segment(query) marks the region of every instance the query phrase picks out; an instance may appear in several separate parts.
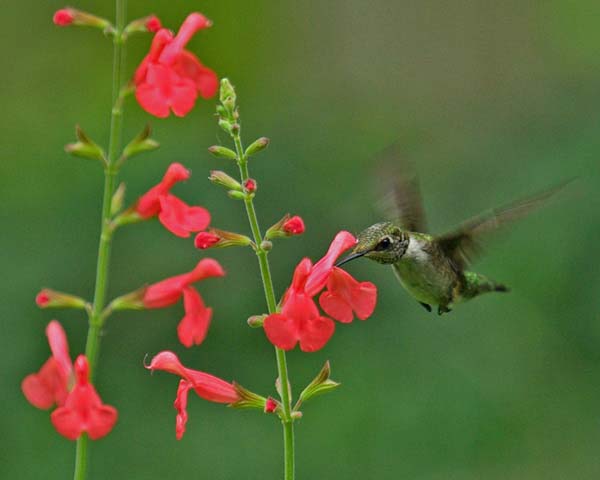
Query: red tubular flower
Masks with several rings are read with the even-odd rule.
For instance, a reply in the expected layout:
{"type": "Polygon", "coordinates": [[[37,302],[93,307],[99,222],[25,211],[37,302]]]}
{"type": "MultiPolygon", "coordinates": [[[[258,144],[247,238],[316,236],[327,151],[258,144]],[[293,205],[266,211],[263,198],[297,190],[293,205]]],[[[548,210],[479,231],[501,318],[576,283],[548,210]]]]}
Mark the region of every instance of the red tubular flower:
{"type": "Polygon", "coordinates": [[[73,23],[75,17],[72,9],[67,8],[56,11],[53,17],[53,23],[59,26],[67,26],[73,23]]]}
{"type": "Polygon", "coordinates": [[[224,276],[225,272],[219,263],[213,259],[207,258],[199,261],[196,267],[190,272],[168,278],[147,287],[144,293],[143,303],[146,308],[162,308],[174,304],[180,299],[183,294],[184,289],[193,283],[207,278],[224,276]]]}
{"type": "Polygon", "coordinates": [[[357,241],[353,235],[346,231],[341,231],[336,235],[329,248],[325,256],[315,264],[306,283],[306,291],[309,295],[314,296],[324,287],[338,257],[347,250],[354,246],[357,241]]]}
{"type": "Polygon", "coordinates": [[[160,197],[166,196],[174,185],[179,182],[189,179],[191,173],[181,163],[172,163],[168,168],[161,182],[153,187],[138,200],[135,206],[136,211],[142,218],[148,218],[159,214],[161,209],[160,201],[160,197]]]}
{"type": "Polygon", "coordinates": [[[89,369],[87,359],[83,354],[76,359],[75,366],[77,381],[62,407],[56,409],[51,415],[51,420],[58,433],[74,441],[85,431],[93,441],[106,435],[112,430],[117,418],[117,412],[114,407],[103,404],[93,385],[89,383],[89,369]]]}
{"type": "Polygon", "coordinates": [[[209,27],[212,23],[199,13],[192,13],[184,21],[177,35],[173,37],[168,30],[162,29],[157,32],[154,39],[149,53],[138,67],[134,79],[136,86],[136,97],[141,106],[149,113],[161,118],[168,117],[171,109],[176,116],[184,116],[193,108],[198,94],[205,98],[210,98],[215,94],[218,88],[218,77],[212,70],[204,66],[195,55],[183,49],[194,34],[199,30],[209,27]]]}
{"type": "Polygon", "coordinates": [[[376,286],[370,282],[359,282],[346,272],[340,268],[334,267],[327,281],[327,291],[323,292],[319,298],[319,302],[322,308],[328,315],[337,320],[344,323],[348,323],[352,321],[354,316],[352,312],[355,312],[357,317],[362,320],[367,319],[373,312],[376,304],[377,294],[376,286]]]}
{"type": "Polygon", "coordinates": [[[183,238],[189,237],[191,233],[203,230],[207,228],[210,222],[210,214],[205,208],[197,206],[190,206],[180,199],[173,195],[160,196],[160,212],[158,216],[159,220],[167,230],[176,235],[183,238]]]}
{"type": "Polygon", "coordinates": [[[38,408],[47,409],[55,404],[62,405],[67,397],[69,385],[72,379],[72,363],[69,356],[68,345],[65,332],[58,321],[54,320],[48,324],[46,331],[52,355],[44,364],[38,373],[28,375],[22,382],[22,391],[29,402],[38,408]]]}
{"type": "Polygon", "coordinates": [[[206,307],[199,293],[192,287],[188,287],[183,290],[185,315],[179,324],[177,330],[179,340],[185,347],[190,347],[194,344],[199,345],[204,341],[209,327],[212,315],[212,309],[206,307]]]}
{"type": "Polygon", "coordinates": [[[196,235],[194,242],[195,247],[199,249],[207,249],[215,245],[221,241],[221,237],[213,233],[209,232],[201,232],[196,235]]]}
{"type": "Polygon", "coordinates": [[[263,325],[266,334],[271,343],[284,350],[290,350],[299,342],[302,351],[309,352],[321,349],[333,335],[335,324],[331,319],[321,316],[316,305],[311,296],[305,291],[305,283],[311,271],[312,262],[306,257],[300,262],[294,273],[292,284],[284,297],[281,313],[272,314],[266,317],[263,325]]]}
{"type": "Polygon", "coordinates": [[[282,227],[284,232],[289,235],[297,235],[302,234],[305,230],[305,226],[302,218],[298,216],[293,216],[288,220],[284,223],[282,227]]]}

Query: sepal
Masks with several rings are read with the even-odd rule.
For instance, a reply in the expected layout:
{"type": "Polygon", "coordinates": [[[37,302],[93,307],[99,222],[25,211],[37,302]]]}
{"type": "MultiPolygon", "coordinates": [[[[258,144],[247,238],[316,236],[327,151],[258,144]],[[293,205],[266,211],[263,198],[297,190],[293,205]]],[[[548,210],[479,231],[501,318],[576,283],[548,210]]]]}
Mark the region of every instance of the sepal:
{"type": "Polygon", "coordinates": [[[159,148],[160,144],[154,139],[150,138],[151,132],[151,128],[148,123],[141,132],[133,139],[130,142],[124,149],[119,162],[121,164],[127,159],[131,157],[147,151],[151,151],[159,148]]]}
{"type": "Polygon", "coordinates": [[[68,144],[65,147],[65,151],[75,156],[97,160],[99,160],[105,164],[107,163],[106,156],[102,148],[98,145],[83,131],[78,124],[76,127],[76,132],[77,142],[68,144]]]}
{"type": "Polygon", "coordinates": [[[232,382],[234,388],[240,399],[235,402],[230,404],[231,408],[247,409],[260,409],[264,411],[266,406],[267,400],[266,398],[248,390],[236,382],[232,382]]]}
{"type": "Polygon", "coordinates": [[[146,308],[143,301],[147,289],[146,285],[134,291],[118,297],[111,301],[107,308],[109,311],[130,310],[142,310],[146,308]]]}
{"type": "Polygon", "coordinates": [[[326,361],[320,372],[302,392],[301,392],[296,408],[302,403],[316,396],[333,390],[340,386],[341,384],[330,379],[331,370],[329,361],[326,361]]]}

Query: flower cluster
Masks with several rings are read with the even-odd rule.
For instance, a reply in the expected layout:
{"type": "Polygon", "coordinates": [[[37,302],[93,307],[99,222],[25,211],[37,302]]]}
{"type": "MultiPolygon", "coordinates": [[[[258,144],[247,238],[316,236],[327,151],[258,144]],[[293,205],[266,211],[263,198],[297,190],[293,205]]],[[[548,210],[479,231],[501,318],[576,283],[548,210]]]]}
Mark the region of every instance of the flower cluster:
{"type": "Polygon", "coordinates": [[[89,372],[87,358],[83,355],[79,355],[73,367],[69,353],[66,334],[58,321],[54,320],[48,324],[46,331],[52,355],[44,364],[38,372],[27,376],[22,383],[22,391],[29,402],[36,407],[42,409],[48,409],[55,405],[58,407],[51,413],[51,422],[60,434],[72,440],[76,439],[84,432],[88,434],[91,439],[97,439],[106,435],[110,432],[117,420],[117,412],[114,407],[103,404],[93,385],[89,381],[89,372]]]}
{"type": "Polygon", "coordinates": [[[355,237],[348,232],[342,231],[336,235],[326,255],[314,265],[308,258],[304,258],[295,269],[291,286],[284,295],[280,313],[275,313],[267,316],[264,321],[264,330],[269,340],[278,347],[285,350],[291,350],[298,342],[302,351],[311,352],[321,349],[328,341],[334,333],[335,325],[331,319],[320,314],[313,298],[326,287],[325,291],[319,296],[319,302],[322,308],[329,316],[343,323],[350,323],[355,315],[362,320],[368,318],[375,308],[377,293],[376,286],[369,282],[359,282],[346,272],[333,265],[338,257],[357,243],[355,237]]]}
{"type": "Polygon", "coordinates": [[[172,163],[168,168],[162,180],[138,199],[133,209],[141,218],[146,219],[157,216],[162,225],[175,235],[185,238],[190,236],[190,232],[198,232],[207,228],[210,222],[210,214],[205,208],[197,206],[190,206],[169,191],[176,183],[187,180],[190,176],[190,172],[181,163],[172,163]]]}
{"type": "Polygon", "coordinates": [[[195,33],[200,30],[211,26],[211,22],[200,13],[192,13],[185,20],[176,36],[166,29],[159,29],[155,35],[149,53],[143,60],[137,69],[134,78],[136,99],[145,111],[160,118],[168,117],[171,110],[176,116],[184,116],[193,108],[198,95],[206,99],[214,96],[218,88],[218,78],[214,71],[203,65],[195,55],[184,48],[195,33]]]}

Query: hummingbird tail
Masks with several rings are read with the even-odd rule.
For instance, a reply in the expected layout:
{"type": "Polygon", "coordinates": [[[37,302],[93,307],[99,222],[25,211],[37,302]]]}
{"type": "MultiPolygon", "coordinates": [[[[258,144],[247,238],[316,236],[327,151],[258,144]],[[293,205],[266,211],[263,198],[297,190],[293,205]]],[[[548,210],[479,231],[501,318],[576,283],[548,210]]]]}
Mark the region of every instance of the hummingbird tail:
{"type": "Polygon", "coordinates": [[[464,272],[464,284],[462,289],[461,296],[464,299],[469,299],[488,292],[508,292],[509,288],[503,284],[495,282],[480,274],[473,272],[468,272],[464,272]]]}

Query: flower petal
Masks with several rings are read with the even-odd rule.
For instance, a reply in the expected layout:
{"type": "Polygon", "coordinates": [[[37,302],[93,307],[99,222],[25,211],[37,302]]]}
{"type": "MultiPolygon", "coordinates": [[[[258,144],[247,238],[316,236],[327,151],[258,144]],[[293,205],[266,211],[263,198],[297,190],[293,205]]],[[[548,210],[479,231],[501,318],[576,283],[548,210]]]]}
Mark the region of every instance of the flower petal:
{"type": "Polygon", "coordinates": [[[177,440],[181,440],[185,432],[187,420],[188,420],[187,407],[188,394],[190,389],[192,388],[192,384],[184,379],[181,379],[178,388],[175,403],[174,401],[174,406],[177,411],[176,422],[176,436],[177,440]]]}
{"type": "Polygon", "coordinates": [[[297,343],[299,339],[298,327],[294,319],[281,314],[275,313],[267,316],[264,321],[263,326],[266,336],[271,343],[279,348],[287,351],[293,349],[297,343]]]}
{"type": "Polygon", "coordinates": [[[173,40],[161,53],[159,60],[162,63],[168,64],[172,63],[178,53],[182,51],[193,35],[199,30],[209,27],[211,23],[207,18],[198,12],[190,13],[182,24],[177,34],[173,40]]]}
{"type": "Polygon", "coordinates": [[[53,319],[48,325],[46,329],[46,333],[52,354],[56,362],[60,372],[66,384],[72,372],[73,368],[71,359],[69,355],[69,351],[67,339],[65,332],[60,323],[53,319]]]}
{"type": "Polygon", "coordinates": [[[179,324],[177,330],[179,340],[184,346],[189,347],[201,344],[205,339],[210,323],[212,315],[212,309],[206,307],[199,293],[192,287],[188,287],[183,290],[184,302],[184,307],[186,314],[179,324]]]}
{"type": "Polygon", "coordinates": [[[143,217],[146,218],[156,215],[160,212],[160,197],[166,195],[176,183],[189,179],[191,173],[181,163],[172,163],[168,168],[160,183],[153,187],[140,197],[135,207],[136,212],[143,217]]]}
{"type": "Polygon", "coordinates": [[[322,294],[319,300],[322,308],[330,316],[341,322],[347,323],[353,321],[353,310],[362,321],[373,313],[376,304],[377,296],[377,289],[375,285],[370,282],[359,282],[346,272],[340,268],[334,267],[332,272],[329,277],[327,284],[327,291],[322,294]]]}
{"type": "Polygon", "coordinates": [[[326,317],[317,317],[303,325],[303,328],[300,333],[300,349],[305,352],[313,352],[319,350],[324,347],[334,333],[335,327],[335,323],[330,319],[326,317]]]}
{"type": "Polygon", "coordinates": [[[210,220],[210,215],[208,211],[202,207],[192,207],[173,195],[170,194],[159,198],[160,206],[159,220],[167,229],[176,235],[184,238],[189,237],[190,233],[203,230],[208,227],[210,220]]]}
{"type": "Polygon", "coordinates": [[[173,70],[181,77],[187,78],[194,82],[195,87],[203,98],[208,99],[215,95],[218,89],[219,85],[218,77],[214,71],[203,65],[197,57],[189,51],[183,50],[176,57],[172,66],[173,70]]]}
{"type": "Polygon", "coordinates": [[[43,365],[38,373],[28,375],[22,382],[21,386],[23,393],[28,401],[34,406],[40,409],[48,409],[55,404],[62,405],[64,402],[68,393],[66,384],[55,359],[51,356],[43,365]]]}

